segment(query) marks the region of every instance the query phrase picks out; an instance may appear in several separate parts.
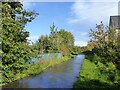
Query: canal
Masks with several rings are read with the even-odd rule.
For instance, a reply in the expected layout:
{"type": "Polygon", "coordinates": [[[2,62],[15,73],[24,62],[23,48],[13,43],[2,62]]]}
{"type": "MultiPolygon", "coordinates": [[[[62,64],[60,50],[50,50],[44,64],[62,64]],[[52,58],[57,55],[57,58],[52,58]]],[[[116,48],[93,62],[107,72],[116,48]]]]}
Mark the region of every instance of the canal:
{"type": "Polygon", "coordinates": [[[72,88],[73,86],[73,85],[77,79],[78,75],[79,77],[79,72],[81,68],[82,63],[85,56],[86,55],[81,54],[79,55],[78,55],[70,60],[66,62],[64,62],[60,64],[54,66],[47,69],[42,73],[38,75],[34,76],[31,76],[18,81],[16,81],[12,83],[8,84],[5,86],[3,87],[6,88],[72,88]]]}

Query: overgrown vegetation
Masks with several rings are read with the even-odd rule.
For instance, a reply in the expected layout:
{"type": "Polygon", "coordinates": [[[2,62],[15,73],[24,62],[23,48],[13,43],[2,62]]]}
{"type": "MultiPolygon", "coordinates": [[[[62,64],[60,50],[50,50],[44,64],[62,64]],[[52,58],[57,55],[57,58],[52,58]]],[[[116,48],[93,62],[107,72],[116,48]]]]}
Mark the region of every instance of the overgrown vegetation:
{"type": "MultiPolygon", "coordinates": [[[[116,74],[115,70],[120,71],[120,52],[119,54],[120,50],[120,39],[119,41],[120,36],[120,32],[117,33],[116,31],[117,30],[112,27],[109,27],[105,32],[105,30],[102,23],[101,22],[101,26],[97,27],[97,31],[91,31],[92,40],[96,45],[92,50],[92,52],[96,58],[97,59],[93,61],[96,63],[97,66],[99,63],[99,62],[106,66],[106,68],[111,64],[111,65],[113,64],[115,66],[114,69],[108,70],[107,73],[111,75],[109,77],[113,83],[115,83],[116,86],[119,86],[120,84],[120,76],[116,81],[115,76],[116,74]]],[[[103,69],[104,72],[106,69],[103,69]]],[[[120,73],[118,72],[116,73],[118,74],[120,73]]]]}
{"type": "Polygon", "coordinates": [[[82,69],[80,73],[80,76],[78,80],[75,85],[76,89],[78,87],[90,88],[89,87],[95,88],[93,87],[119,87],[120,85],[120,53],[120,32],[116,33],[116,30],[111,27],[107,28],[107,30],[104,29],[104,26],[102,22],[101,23],[101,24],[96,26],[97,28],[97,30],[95,31],[91,30],[90,35],[90,37],[92,37],[91,41],[88,44],[86,48],[86,53],[84,50],[84,52],[86,55],[86,59],[84,61],[82,69]],[[103,82],[104,84],[101,83],[103,82]],[[99,84],[94,84],[97,83],[99,84]],[[107,83],[104,83],[105,82],[107,83]]]}
{"type": "Polygon", "coordinates": [[[109,64],[107,67],[103,64],[99,62],[97,65],[93,61],[97,59],[96,56],[92,55],[88,54],[90,55],[87,54],[84,60],[81,71],[80,72],[79,78],[78,79],[74,85],[74,88],[114,88],[115,86],[113,81],[111,80],[113,79],[117,79],[118,77],[117,70],[115,68],[114,64],[110,63],[109,64]],[[115,71],[117,73],[109,73],[110,69],[111,71],[115,71]],[[117,77],[112,77],[115,76],[117,77]]]}

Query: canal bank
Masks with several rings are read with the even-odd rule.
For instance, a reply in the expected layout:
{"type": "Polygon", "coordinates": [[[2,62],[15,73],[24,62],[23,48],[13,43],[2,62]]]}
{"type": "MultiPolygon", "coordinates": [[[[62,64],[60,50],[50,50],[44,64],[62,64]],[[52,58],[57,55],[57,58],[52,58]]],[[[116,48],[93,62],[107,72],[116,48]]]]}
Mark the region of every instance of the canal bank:
{"type": "Polygon", "coordinates": [[[3,86],[9,83],[13,83],[12,82],[23,79],[26,77],[32,76],[33,75],[37,75],[41,73],[46,69],[49,67],[51,67],[60,63],[70,60],[72,57],[70,56],[63,56],[65,57],[57,58],[48,59],[44,60],[41,60],[38,62],[34,64],[26,64],[26,68],[28,69],[24,70],[21,72],[15,74],[13,80],[8,82],[8,83],[4,83],[4,82],[0,84],[0,86],[3,86]]]}
{"type": "Polygon", "coordinates": [[[60,64],[55,65],[52,67],[48,68],[41,73],[41,74],[34,76],[32,76],[25,78],[24,79],[13,82],[2,87],[5,88],[10,88],[8,87],[13,88],[72,88],[73,86],[73,85],[77,79],[77,78],[79,75],[79,71],[81,67],[84,57],[84,55],[80,54],[82,55],[78,55],[70,60],[66,62],[64,62],[60,64]]]}

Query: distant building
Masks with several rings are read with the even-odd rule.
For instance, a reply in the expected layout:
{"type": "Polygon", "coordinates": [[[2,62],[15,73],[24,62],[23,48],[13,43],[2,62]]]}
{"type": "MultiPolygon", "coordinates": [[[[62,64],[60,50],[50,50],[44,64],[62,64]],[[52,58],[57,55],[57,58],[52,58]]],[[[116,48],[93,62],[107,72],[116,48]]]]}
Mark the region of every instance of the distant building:
{"type": "Polygon", "coordinates": [[[120,29],[120,16],[110,16],[109,26],[110,26],[114,29],[120,29]]]}
{"type": "Polygon", "coordinates": [[[120,31],[120,16],[110,16],[110,19],[109,26],[116,30],[116,34],[118,34],[120,31]]]}

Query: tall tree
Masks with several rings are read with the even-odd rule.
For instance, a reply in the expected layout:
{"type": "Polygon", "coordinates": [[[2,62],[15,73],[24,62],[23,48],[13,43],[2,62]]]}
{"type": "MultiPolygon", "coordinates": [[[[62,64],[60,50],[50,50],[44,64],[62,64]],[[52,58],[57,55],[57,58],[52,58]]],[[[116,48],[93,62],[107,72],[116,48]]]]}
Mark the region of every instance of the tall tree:
{"type": "Polygon", "coordinates": [[[58,52],[58,38],[57,29],[54,24],[54,22],[52,26],[50,26],[51,33],[50,31],[50,35],[49,38],[50,36],[51,46],[53,48],[51,48],[53,52],[58,52]]]}
{"type": "Polygon", "coordinates": [[[22,6],[23,6],[21,2],[2,2],[2,37],[2,63],[3,77],[3,81],[5,82],[9,82],[14,80],[14,76],[17,72],[21,72],[25,67],[24,66],[25,62],[27,62],[31,56],[31,49],[30,51],[29,47],[27,40],[28,35],[29,37],[29,32],[25,31],[24,28],[27,23],[30,22],[36,17],[37,13],[32,12],[28,12],[25,10],[23,10],[22,6]]]}
{"type": "Polygon", "coordinates": [[[68,54],[72,53],[74,45],[74,39],[73,35],[69,32],[64,30],[65,29],[61,29],[58,33],[60,38],[61,38],[60,50],[64,53],[66,50],[66,54],[68,54]]]}

